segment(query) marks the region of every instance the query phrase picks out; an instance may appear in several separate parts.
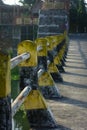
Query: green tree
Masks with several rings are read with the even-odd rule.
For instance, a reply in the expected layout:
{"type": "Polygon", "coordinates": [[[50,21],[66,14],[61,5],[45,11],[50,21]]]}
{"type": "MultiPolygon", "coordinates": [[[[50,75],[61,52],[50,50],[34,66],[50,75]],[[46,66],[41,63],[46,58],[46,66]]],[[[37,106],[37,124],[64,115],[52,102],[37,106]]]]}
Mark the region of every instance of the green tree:
{"type": "Polygon", "coordinates": [[[85,2],[84,0],[71,0],[70,15],[69,13],[70,21],[70,31],[73,32],[77,32],[77,30],[80,32],[84,32],[84,28],[87,28],[86,25],[87,27],[86,22],[87,24],[87,15],[86,11],[85,2]]]}
{"type": "Polygon", "coordinates": [[[85,27],[86,29],[87,23],[87,15],[86,11],[85,2],[84,0],[80,0],[79,4],[78,13],[78,22],[79,20],[78,25],[79,32],[84,32],[85,27]]]}
{"type": "Polygon", "coordinates": [[[24,6],[25,4],[30,6],[31,7],[37,2],[41,0],[20,0],[20,1],[24,6]]]}
{"type": "Polygon", "coordinates": [[[70,8],[69,18],[70,20],[70,31],[73,32],[77,32],[78,25],[77,27],[78,23],[78,12],[79,4],[79,0],[71,0],[70,5],[71,5],[70,8]]]}

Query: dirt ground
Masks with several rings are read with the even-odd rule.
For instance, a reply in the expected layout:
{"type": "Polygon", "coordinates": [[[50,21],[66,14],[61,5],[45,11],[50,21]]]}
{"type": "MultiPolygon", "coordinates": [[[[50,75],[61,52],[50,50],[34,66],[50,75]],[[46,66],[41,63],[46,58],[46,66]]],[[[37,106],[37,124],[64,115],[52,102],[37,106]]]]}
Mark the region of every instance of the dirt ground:
{"type": "Polygon", "coordinates": [[[65,71],[65,73],[62,73],[62,74],[64,81],[63,83],[58,83],[57,85],[59,89],[62,96],[64,96],[60,99],[50,100],[48,100],[48,104],[50,107],[54,115],[54,117],[59,127],[60,128],[54,129],[57,130],[87,130],[87,36],[82,35],[84,36],[79,35],[77,36],[74,35],[70,36],[70,42],[69,49],[66,61],[66,66],[64,67],[65,71]]]}

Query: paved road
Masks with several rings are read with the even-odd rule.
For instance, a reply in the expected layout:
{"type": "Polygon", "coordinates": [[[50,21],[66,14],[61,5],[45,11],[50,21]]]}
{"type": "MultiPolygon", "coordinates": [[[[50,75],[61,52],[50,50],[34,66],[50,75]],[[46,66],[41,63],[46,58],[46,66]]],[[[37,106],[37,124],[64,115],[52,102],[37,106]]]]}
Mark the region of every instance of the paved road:
{"type": "Polygon", "coordinates": [[[66,61],[65,73],[62,74],[64,81],[63,83],[58,83],[57,85],[59,89],[61,94],[63,97],[60,99],[48,100],[48,107],[49,105],[52,111],[57,124],[58,124],[58,128],[54,129],[43,129],[45,128],[37,129],[38,130],[87,130],[87,35],[72,35],[71,34],[70,39],[69,49],[66,61]]]}
{"type": "Polygon", "coordinates": [[[59,89],[61,94],[62,94],[63,98],[54,100],[49,100],[48,103],[51,109],[52,110],[57,123],[58,123],[59,127],[60,128],[55,130],[87,130],[87,36],[82,35],[84,36],[79,35],[75,36],[76,35],[72,35],[71,37],[70,35],[70,42],[69,49],[66,61],[66,65],[65,69],[66,73],[62,74],[64,81],[64,83],[58,84],[57,85],[59,89]]]}

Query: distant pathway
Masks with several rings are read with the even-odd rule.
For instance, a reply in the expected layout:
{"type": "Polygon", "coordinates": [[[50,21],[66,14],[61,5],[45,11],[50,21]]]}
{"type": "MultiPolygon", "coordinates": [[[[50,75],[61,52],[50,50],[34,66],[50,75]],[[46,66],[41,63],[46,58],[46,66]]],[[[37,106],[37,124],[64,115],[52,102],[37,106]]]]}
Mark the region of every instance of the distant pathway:
{"type": "Polygon", "coordinates": [[[77,36],[73,35],[71,36],[70,37],[70,42],[69,49],[66,61],[66,65],[65,69],[66,73],[62,74],[64,81],[64,83],[58,83],[57,85],[63,98],[59,99],[51,100],[48,101],[48,104],[53,112],[55,118],[60,128],[55,130],[87,130],[87,36],[77,36]]]}

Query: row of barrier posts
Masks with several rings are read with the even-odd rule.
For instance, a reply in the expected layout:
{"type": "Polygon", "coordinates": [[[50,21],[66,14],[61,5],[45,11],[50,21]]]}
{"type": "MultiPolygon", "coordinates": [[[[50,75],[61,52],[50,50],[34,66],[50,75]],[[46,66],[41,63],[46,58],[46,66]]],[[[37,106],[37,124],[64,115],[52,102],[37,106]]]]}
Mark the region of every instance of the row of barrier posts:
{"type": "Polygon", "coordinates": [[[65,34],[61,34],[54,36],[48,36],[44,38],[37,38],[34,42],[29,40],[26,40],[18,44],[18,50],[17,48],[18,56],[11,59],[10,60],[10,55],[2,50],[0,50],[0,129],[7,130],[11,130],[12,128],[12,118],[23,103],[26,111],[29,122],[31,127],[49,127],[53,128],[57,127],[57,124],[50,109],[47,105],[45,98],[49,99],[52,98],[60,98],[61,96],[58,88],[55,83],[58,82],[63,82],[62,76],[61,76],[60,72],[64,72],[64,68],[63,67],[67,51],[68,46],[67,45],[66,36],[66,32],[63,33],[65,34]],[[11,103],[11,73],[11,69],[12,69],[19,64],[20,68],[20,86],[21,92],[15,100],[11,103]]]}

